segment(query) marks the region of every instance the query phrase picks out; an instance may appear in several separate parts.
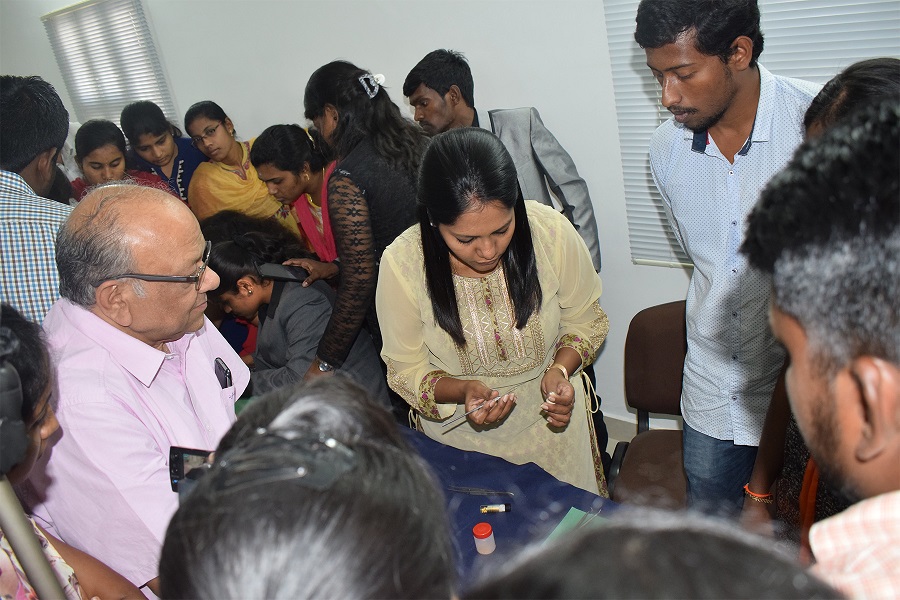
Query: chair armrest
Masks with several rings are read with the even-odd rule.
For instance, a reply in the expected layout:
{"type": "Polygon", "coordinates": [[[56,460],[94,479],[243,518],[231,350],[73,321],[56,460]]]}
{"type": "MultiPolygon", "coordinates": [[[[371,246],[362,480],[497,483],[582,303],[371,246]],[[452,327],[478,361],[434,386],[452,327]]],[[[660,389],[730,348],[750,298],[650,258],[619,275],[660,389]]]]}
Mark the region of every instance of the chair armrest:
{"type": "Polygon", "coordinates": [[[617,443],[613,454],[609,471],[607,478],[607,487],[611,497],[615,486],[615,482],[621,468],[625,454],[629,446],[629,442],[621,441],[617,443]]]}

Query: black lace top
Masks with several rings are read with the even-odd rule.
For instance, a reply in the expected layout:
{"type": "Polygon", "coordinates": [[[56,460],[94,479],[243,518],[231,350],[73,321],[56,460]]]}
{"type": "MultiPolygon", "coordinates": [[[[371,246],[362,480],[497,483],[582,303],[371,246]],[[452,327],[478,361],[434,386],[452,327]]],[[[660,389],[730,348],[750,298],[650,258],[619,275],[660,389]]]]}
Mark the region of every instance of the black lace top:
{"type": "Polygon", "coordinates": [[[377,347],[380,352],[381,342],[374,307],[374,295],[377,279],[377,268],[383,251],[397,236],[415,222],[415,174],[403,172],[390,166],[376,151],[368,139],[359,143],[347,157],[339,162],[328,183],[328,210],[341,268],[340,280],[333,312],[319,344],[317,355],[322,360],[335,366],[342,364],[363,324],[367,321],[377,347]]]}

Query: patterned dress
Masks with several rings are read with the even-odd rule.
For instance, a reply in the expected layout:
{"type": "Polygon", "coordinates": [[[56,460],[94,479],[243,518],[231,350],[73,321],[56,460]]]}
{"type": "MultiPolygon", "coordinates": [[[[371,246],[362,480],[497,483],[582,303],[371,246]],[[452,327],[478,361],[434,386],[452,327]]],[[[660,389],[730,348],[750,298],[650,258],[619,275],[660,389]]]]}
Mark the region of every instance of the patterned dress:
{"type": "Polygon", "coordinates": [[[541,414],[541,378],[560,346],[572,347],[582,356],[583,364],[589,364],[608,333],[608,319],[598,303],[602,286],[583,241],[563,215],[534,201],[527,204],[543,298],[542,304],[521,330],[515,328],[515,317],[502,266],[484,278],[454,277],[456,296],[467,345],[459,348],[445,331],[437,327],[426,287],[419,225],[406,230],[385,252],[381,263],[376,302],[384,340],[382,355],[388,367],[388,383],[418,413],[418,427],[431,438],[454,447],[491,454],[518,464],[534,462],[563,482],[606,496],[606,487],[581,383],[574,374],[575,402],[572,419],[566,428],[551,427],[541,414]],[[435,383],[444,376],[479,380],[502,393],[516,391],[517,404],[501,423],[480,427],[467,420],[448,428],[440,427],[445,420],[464,413],[464,404],[437,404],[434,399],[435,383]]]}
{"type": "MultiPolygon", "coordinates": [[[[0,529],[0,600],[37,600],[37,595],[25,574],[24,570],[14,553],[8,540],[0,529]]],[[[67,600],[82,600],[84,597],[73,570],[62,558],[50,542],[37,527],[33,520],[29,518],[44,554],[50,564],[52,570],[57,576],[67,600]]]]}

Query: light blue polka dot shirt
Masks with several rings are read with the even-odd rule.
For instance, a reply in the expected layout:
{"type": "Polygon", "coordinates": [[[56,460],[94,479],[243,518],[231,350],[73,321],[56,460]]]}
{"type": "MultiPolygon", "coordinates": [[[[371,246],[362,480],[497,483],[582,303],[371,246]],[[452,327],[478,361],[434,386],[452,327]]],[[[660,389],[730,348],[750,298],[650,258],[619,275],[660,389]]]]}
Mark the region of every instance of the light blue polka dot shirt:
{"type": "Polygon", "coordinates": [[[687,348],[681,406],[685,421],[697,431],[722,440],[732,440],[739,445],[758,445],[765,414],[785,355],[782,346],[774,339],[767,319],[771,280],[751,267],[739,251],[747,218],[767,181],[786,164],[803,138],[803,115],[821,86],[809,82],[774,76],[760,65],[760,99],[750,140],[734,158],[733,164],[721,153],[712,137],[698,136],[671,118],[657,129],[650,143],[651,172],[664,201],[666,213],[678,240],[695,265],[687,296],[687,348]]]}

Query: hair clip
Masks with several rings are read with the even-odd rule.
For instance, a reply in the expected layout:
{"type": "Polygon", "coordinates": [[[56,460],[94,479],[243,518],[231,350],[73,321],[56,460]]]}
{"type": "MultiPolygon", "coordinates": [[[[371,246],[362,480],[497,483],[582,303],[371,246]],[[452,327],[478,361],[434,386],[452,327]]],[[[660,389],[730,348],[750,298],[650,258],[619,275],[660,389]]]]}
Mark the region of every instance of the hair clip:
{"type": "Polygon", "coordinates": [[[385,83],[385,78],[383,74],[376,74],[366,73],[358,78],[358,79],[369,98],[372,99],[376,96],[381,86],[385,83]]]}
{"type": "Polygon", "coordinates": [[[303,129],[307,136],[310,142],[312,148],[315,149],[316,145],[315,141],[308,128],[303,129]]]}
{"type": "Polygon", "coordinates": [[[286,431],[270,431],[260,428],[255,436],[227,452],[220,462],[214,478],[216,490],[236,492],[268,484],[293,481],[302,486],[320,491],[327,489],[339,478],[354,468],[358,461],[355,452],[333,438],[313,436],[286,431]]]}

